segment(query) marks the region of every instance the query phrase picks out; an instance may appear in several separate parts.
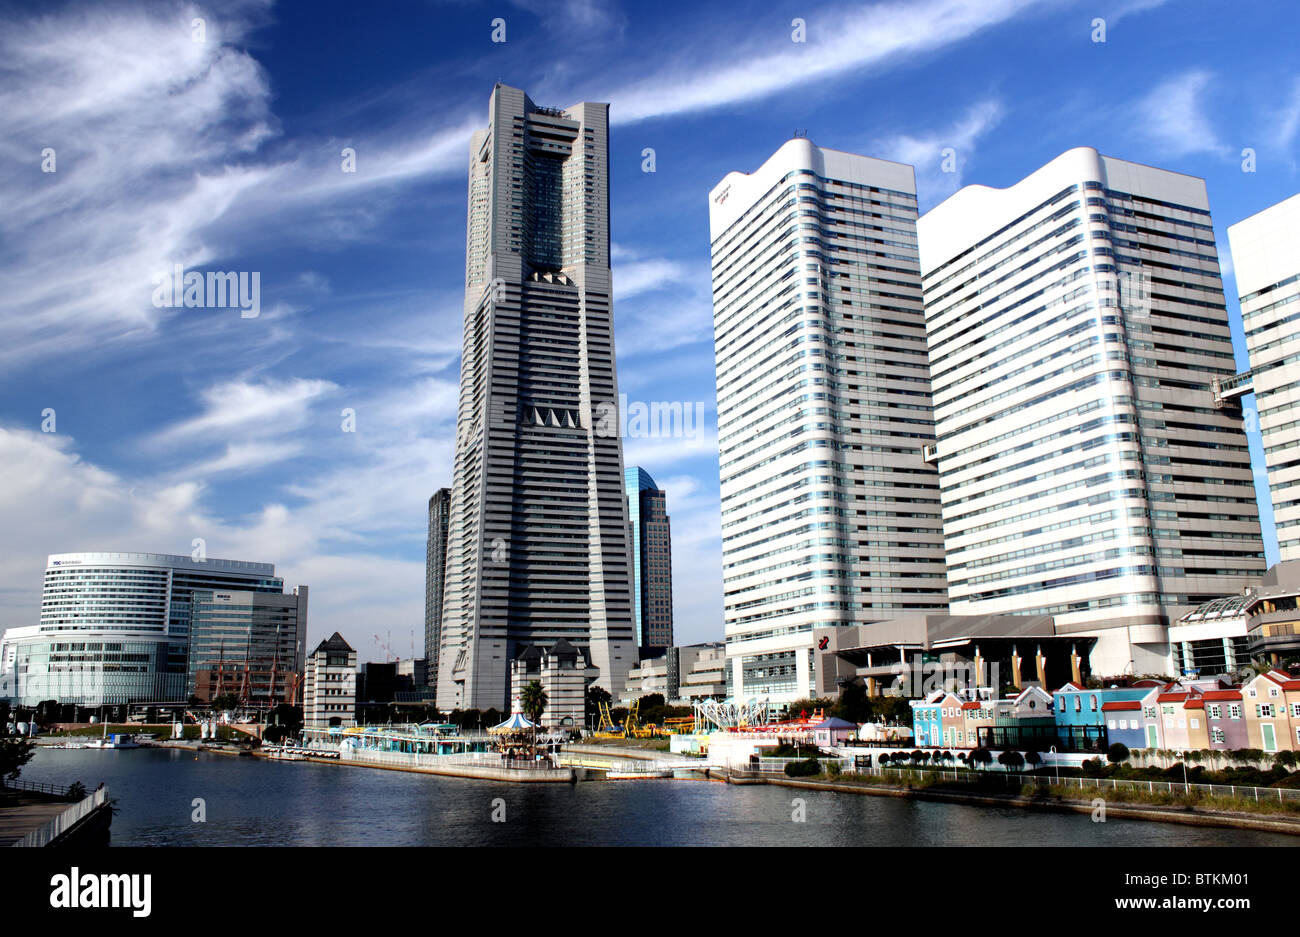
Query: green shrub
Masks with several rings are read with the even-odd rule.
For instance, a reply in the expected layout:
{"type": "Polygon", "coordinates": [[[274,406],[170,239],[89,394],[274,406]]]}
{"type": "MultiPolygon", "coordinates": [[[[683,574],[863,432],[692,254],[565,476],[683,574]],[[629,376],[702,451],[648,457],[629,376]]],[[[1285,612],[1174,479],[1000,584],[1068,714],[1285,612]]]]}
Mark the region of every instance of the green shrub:
{"type": "Polygon", "coordinates": [[[1128,761],[1130,755],[1130,751],[1126,745],[1120,742],[1115,742],[1108,747],[1107,754],[1107,758],[1110,763],[1115,764],[1120,764],[1128,761]]]}
{"type": "Polygon", "coordinates": [[[789,777],[808,777],[815,776],[821,773],[821,768],[820,764],[816,758],[810,758],[804,761],[787,763],[784,769],[785,774],[789,777]]]}

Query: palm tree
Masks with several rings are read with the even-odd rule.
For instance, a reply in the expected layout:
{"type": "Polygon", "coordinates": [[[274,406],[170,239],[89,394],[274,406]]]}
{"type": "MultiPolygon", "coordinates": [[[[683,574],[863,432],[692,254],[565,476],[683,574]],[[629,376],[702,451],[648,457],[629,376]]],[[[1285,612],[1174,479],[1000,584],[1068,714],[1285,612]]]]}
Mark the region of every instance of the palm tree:
{"type": "Polygon", "coordinates": [[[535,754],[536,726],[549,702],[546,692],[538,680],[533,680],[522,688],[520,695],[520,704],[523,712],[533,724],[533,749],[535,754]]]}

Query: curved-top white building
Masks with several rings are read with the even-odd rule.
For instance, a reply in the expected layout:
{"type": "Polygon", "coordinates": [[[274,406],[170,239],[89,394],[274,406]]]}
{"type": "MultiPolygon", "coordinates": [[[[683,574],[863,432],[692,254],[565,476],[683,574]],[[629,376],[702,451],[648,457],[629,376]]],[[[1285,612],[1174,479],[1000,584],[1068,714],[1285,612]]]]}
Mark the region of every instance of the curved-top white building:
{"type": "Polygon", "coordinates": [[[23,706],[51,699],[88,706],[146,701],[176,701],[185,699],[191,594],[194,590],[219,589],[283,593],[283,581],[276,577],[273,564],[150,553],[101,552],[50,555],[46,566],[39,624],[6,631],[0,661],[6,665],[12,685],[6,694],[23,706]]]}
{"type": "Polygon", "coordinates": [[[1197,178],[1104,156],[1092,148],[1070,149],[1012,187],[967,186],[921,217],[918,221],[951,611],[960,615],[1052,614],[1058,633],[1096,634],[1092,670],[1104,674],[1162,672],[1167,654],[1166,624],[1190,607],[1239,590],[1264,571],[1264,562],[1250,460],[1239,408],[1216,398],[1213,383],[1234,377],[1236,370],[1205,182],[1197,178]]]}
{"type": "Polygon", "coordinates": [[[813,628],[856,624],[946,608],[938,476],[921,452],[934,439],[916,227],[917,209],[913,167],[817,146],[805,138],[789,140],[753,173],[730,172],[709,193],[719,438],[723,571],[728,693],[737,699],[759,696],[783,702],[811,695],[818,683],[813,628]]]}

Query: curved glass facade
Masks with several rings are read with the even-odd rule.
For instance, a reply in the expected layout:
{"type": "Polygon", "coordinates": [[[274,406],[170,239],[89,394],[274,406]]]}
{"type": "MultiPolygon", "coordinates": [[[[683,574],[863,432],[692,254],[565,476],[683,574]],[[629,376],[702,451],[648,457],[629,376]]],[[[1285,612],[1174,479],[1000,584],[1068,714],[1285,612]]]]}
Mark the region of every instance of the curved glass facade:
{"type": "Polygon", "coordinates": [[[283,581],[275,576],[272,564],[147,553],[80,553],[50,555],[46,568],[39,626],[8,631],[5,641],[13,650],[13,697],[20,705],[35,705],[47,699],[87,706],[151,701],[185,700],[191,593],[199,589],[239,589],[256,592],[283,593],[283,581]]]}

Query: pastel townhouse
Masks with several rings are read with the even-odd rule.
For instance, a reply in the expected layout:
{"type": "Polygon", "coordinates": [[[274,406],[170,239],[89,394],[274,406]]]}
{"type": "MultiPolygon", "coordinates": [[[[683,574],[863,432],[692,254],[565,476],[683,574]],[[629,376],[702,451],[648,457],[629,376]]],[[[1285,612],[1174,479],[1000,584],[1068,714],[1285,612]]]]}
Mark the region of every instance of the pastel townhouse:
{"type": "Polygon", "coordinates": [[[1241,690],[1236,688],[1207,691],[1204,695],[1205,716],[1208,733],[1208,746],[1211,750],[1231,751],[1250,747],[1241,690]]]}
{"type": "MultiPolygon", "coordinates": [[[[941,746],[943,737],[943,710],[953,704],[948,702],[948,698],[957,699],[952,694],[942,690],[934,690],[923,699],[909,701],[913,714],[913,740],[915,745],[920,748],[941,746]]],[[[960,700],[955,704],[960,706],[960,700]]]]}
{"type": "Polygon", "coordinates": [[[964,720],[962,707],[964,702],[959,696],[949,693],[941,702],[941,727],[942,731],[940,745],[947,747],[964,747],[964,720]]]}
{"type": "Polygon", "coordinates": [[[1300,680],[1292,678],[1286,681],[1282,686],[1287,709],[1290,718],[1291,734],[1290,738],[1293,750],[1300,751],[1300,680]]]}
{"type": "MultiPolygon", "coordinates": [[[[1107,720],[1106,709],[1107,703],[1120,701],[1137,702],[1150,691],[1148,687],[1116,687],[1088,689],[1068,682],[1054,694],[1054,713],[1060,736],[1066,750],[1089,751],[1100,751],[1109,744],[1110,722],[1118,722],[1118,716],[1107,720]]],[[[1126,713],[1125,722],[1133,719],[1126,713]]]]}
{"type": "MultiPolygon", "coordinates": [[[[1299,681],[1280,671],[1269,671],[1242,683],[1241,690],[1249,743],[1247,747],[1269,752],[1298,749],[1296,731],[1292,726],[1291,707],[1286,693],[1300,687],[1299,681]]],[[[1300,719],[1295,724],[1300,727],[1300,719]]]]}
{"type": "Polygon", "coordinates": [[[1053,709],[1054,703],[1052,694],[1038,686],[1031,685],[1014,696],[993,701],[993,726],[980,731],[980,743],[994,749],[1018,748],[1046,751],[1053,745],[1060,745],[1053,709]]]}
{"type": "Polygon", "coordinates": [[[1207,742],[1195,747],[1192,742],[1194,732],[1190,722],[1195,719],[1198,724],[1195,732],[1196,736],[1204,735],[1204,716],[1202,711],[1187,709],[1188,701],[1199,699],[1203,691],[1196,687],[1170,684],[1156,698],[1161,726],[1162,747],[1173,751],[1187,751],[1194,747],[1201,748],[1207,747],[1207,742]],[[1195,711],[1198,715],[1190,716],[1195,711]]]}
{"type": "MultiPolygon", "coordinates": [[[[1142,724],[1145,737],[1144,749],[1158,749],[1164,747],[1163,726],[1158,700],[1159,696],[1165,692],[1167,686],[1161,685],[1148,690],[1147,694],[1141,698],[1142,710],[1142,724]]],[[[1177,684],[1170,684],[1169,687],[1173,687],[1177,684]]]]}
{"type": "Polygon", "coordinates": [[[1143,724],[1142,715],[1143,702],[1140,698],[1134,699],[1118,699],[1106,701],[1101,705],[1106,728],[1107,745],[1121,743],[1131,750],[1141,749],[1147,747],[1147,739],[1143,724]]]}
{"type": "Polygon", "coordinates": [[[1201,751],[1209,748],[1209,737],[1204,698],[1202,691],[1190,695],[1183,706],[1187,729],[1187,751],[1201,751]]]}
{"type": "Polygon", "coordinates": [[[994,725],[993,701],[989,699],[966,700],[962,704],[963,726],[963,739],[960,747],[973,749],[979,745],[981,730],[990,728],[994,725]]]}

